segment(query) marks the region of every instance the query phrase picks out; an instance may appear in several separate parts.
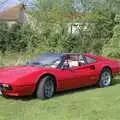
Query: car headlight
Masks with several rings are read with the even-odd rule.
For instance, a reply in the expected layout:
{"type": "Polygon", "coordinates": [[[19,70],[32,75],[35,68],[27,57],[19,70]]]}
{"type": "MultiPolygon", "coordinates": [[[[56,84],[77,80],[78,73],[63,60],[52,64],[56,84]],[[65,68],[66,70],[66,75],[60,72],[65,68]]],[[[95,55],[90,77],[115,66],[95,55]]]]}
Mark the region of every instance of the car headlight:
{"type": "Polygon", "coordinates": [[[2,84],[1,86],[2,90],[12,90],[12,87],[10,85],[6,84],[2,84]]]}

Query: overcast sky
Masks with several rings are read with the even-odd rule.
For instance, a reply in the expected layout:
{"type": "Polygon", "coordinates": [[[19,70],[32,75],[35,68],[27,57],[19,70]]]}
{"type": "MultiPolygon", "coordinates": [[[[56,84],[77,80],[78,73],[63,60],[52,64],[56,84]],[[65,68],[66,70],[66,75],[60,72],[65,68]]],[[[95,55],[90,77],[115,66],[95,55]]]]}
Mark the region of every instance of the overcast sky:
{"type": "MultiPolygon", "coordinates": [[[[0,12],[6,9],[7,8],[14,6],[15,6],[21,3],[20,1],[26,1],[28,6],[30,7],[30,3],[35,0],[0,0],[0,12]]],[[[80,1],[78,0],[74,0],[77,2],[75,2],[75,6],[76,10],[80,11],[77,9],[79,8],[82,8],[81,4],[78,2],[76,1],[80,1]]],[[[81,9],[81,10],[82,10],[83,9],[81,9]]]]}
{"type": "MultiPolygon", "coordinates": [[[[7,8],[10,7],[14,6],[20,3],[20,0],[0,0],[0,11],[2,11],[7,8]]],[[[33,0],[28,0],[26,1],[31,2],[33,0]]],[[[21,0],[21,1],[22,1],[23,0],[21,0]]]]}

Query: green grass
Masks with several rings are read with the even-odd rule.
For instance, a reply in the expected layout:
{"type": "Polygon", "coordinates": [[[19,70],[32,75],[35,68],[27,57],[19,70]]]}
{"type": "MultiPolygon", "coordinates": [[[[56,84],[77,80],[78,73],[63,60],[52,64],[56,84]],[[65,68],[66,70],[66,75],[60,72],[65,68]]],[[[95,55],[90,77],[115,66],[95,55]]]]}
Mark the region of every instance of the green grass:
{"type": "Polygon", "coordinates": [[[26,97],[20,98],[22,97],[12,98],[13,97],[8,98],[0,97],[0,120],[120,120],[120,82],[118,77],[117,79],[112,86],[111,86],[107,88],[98,88],[94,87],[82,88],[77,90],[56,94],[52,99],[46,100],[45,101],[39,100],[33,97],[26,97]]]}

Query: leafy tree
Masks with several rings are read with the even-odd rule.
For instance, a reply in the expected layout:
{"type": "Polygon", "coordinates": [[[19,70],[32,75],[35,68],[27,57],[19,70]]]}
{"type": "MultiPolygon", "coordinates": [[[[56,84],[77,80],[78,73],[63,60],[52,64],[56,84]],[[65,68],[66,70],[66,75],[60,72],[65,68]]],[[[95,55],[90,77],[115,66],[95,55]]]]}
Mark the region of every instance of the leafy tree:
{"type": "Polygon", "coordinates": [[[103,55],[110,57],[116,58],[120,58],[120,22],[119,24],[120,20],[118,23],[118,18],[117,21],[118,24],[114,27],[113,32],[114,32],[113,36],[108,43],[104,45],[103,50],[103,55]]]}
{"type": "MultiPolygon", "coordinates": [[[[31,21],[34,21],[32,26],[28,24],[22,26],[18,24],[13,25],[10,29],[5,22],[1,27],[5,28],[5,32],[4,29],[0,30],[1,37],[0,40],[0,49],[2,52],[7,51],[26,52],[31,55],[35,52],[69,52],[90,52],[90,51],[97,54],[101,54],[103,46],[105,47],[104,44],[109,44],[109,40],[114,37],[113,33],[113,29],[115,25],[120,23],[115,21],[116,14],[119,13],[118,6],[118,1],[116,0],[100,0],[102,1],[94,0],[35,0],[35,6],[31,13],[30,14],[32,18],[31,21]],[[68,30],[69,24],[73,24],[76,23],[80,23],[78,29],[77,27],[78,31],[76,34],[69,33],[68,30]],[[5,36],[2,35],[5,34],[5,36]]],[[[119,17],[116,17],[116,19],[120,20],[119,19],[119,17]]]]}
{"type": "Polygon", "coordinates": [[[4,55],[5,52],[8,48],[9,39],[7,38],[9,38],[9,34],[5,31],[8,29],[8,25],[4,22],[0,22],[0,50],[4,55]]]}

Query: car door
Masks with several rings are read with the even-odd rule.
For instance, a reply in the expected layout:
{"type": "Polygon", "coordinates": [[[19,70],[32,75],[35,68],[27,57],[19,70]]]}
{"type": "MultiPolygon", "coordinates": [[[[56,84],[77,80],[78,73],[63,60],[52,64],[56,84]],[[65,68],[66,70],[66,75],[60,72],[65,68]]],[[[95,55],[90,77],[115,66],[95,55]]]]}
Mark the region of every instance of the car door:
{"type": "MultiPolygon", "coordinates": [[[[79,64],[75,66],[71,66],[70,68],[66,69],[64,69],[60,70],[61,77],[60,78],[60,88],[64,90],[67,89],[69,89],[78,88],[82,86],[94,84],[96,80],[96,72],[95,68],[93,64],[87,64],[85,60],[85,58],[83,63],[83,59],[82,61],[82,65],[79,65],[79,64]]],[[[79,62],[79,59],[78,60],[79,62]]]]}
{"type": "Polygon", "coordinates": [[[95,70],[95,66],[92,64],[86,64],[88,65],[81,66],[74,68],[72,68],[72,71],[73,73],[76,77],[76,82],[75,80],[77,87],[82,86],[91,85],[96,83],[97,77],[97,71],[95,70]]]}
{"type": "Polygon", "coordinates": [[[64,65],[63,69],[59,69],[59,76],[60,74],[59,79],[59,84],[60,82],[59,87],[61,90],[76,88],[79,86],[77,82],[78,78],[79,80],[78,76],[78,72],[75,72],[74,68],[78,67],[79,66],[78,63],[78,55],[74,54],[68,54],[64,56],[63,64],[65,65],[66,63],[68,67],[67,70],[65,66],[64,65]]]}
{"type": "MultiPolygon", "coordinates": [[[[82,55],[82,67],[81,65],[79,69],[81,73],[81,74],[85,74],[86,75],[86,79],[83,80],[82,78],[82,81],[81,81],[83,85],[92,85],[96,83],[99,78],[97,67],[97,63],[96,59],[86,56],[82,55]],[[84,64],[83,62],[84,60],[84,64]]],[[[81,61],[81,57],[79,57],[79,63],[81,61]]]]}

